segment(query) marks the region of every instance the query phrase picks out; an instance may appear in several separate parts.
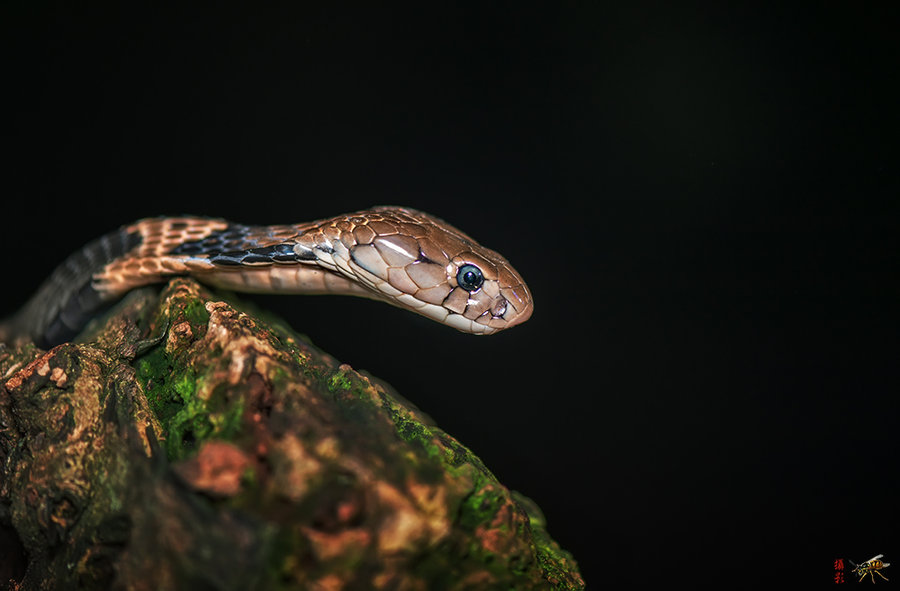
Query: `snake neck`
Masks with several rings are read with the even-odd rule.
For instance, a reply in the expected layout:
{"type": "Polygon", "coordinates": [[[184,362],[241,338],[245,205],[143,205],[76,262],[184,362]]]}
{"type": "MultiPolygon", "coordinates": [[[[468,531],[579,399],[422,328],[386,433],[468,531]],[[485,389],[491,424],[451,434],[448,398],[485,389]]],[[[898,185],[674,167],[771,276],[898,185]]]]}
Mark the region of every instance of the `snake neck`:
{"type": "Polygon", "coordinates": [[[0,323],[0,342],[30,340],[45,348],[71,339],[79,333],[93,317],[129,291],[140,286],[162,282],[173,276],[191,275],[205,284],[243,292],[346,294],[378,298],[359,284],[329,269],[334,269],[331,246],[315,238],[316,224],[272,226],[248,226],[210,218],[183,217],[145,219],[102,236],[68,257],[50,276],[17,314],[0,323]]]}

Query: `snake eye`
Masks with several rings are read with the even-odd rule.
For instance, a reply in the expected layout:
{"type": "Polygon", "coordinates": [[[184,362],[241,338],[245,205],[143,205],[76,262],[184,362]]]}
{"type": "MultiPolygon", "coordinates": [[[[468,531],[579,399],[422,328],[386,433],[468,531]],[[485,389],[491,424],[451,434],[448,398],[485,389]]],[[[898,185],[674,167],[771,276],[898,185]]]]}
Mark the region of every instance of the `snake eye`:
{"type": "Polygon", "coordinates": [[[467,264],[460,267],[456,277],[458,285],[469,292],[473,292],[479,289],[482,285],[484,281],[484,277],[482,271],[476,266],[471,264],[467,264]]]}

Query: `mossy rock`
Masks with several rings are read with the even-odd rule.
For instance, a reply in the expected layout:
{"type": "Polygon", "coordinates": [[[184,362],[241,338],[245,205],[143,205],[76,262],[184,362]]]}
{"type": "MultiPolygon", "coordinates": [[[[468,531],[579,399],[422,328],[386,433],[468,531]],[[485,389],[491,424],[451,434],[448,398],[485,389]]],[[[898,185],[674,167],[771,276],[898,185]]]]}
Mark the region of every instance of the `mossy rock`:
{"type": "Polygon", "coordinates": [[[189,279],[176,279],[158,295],[151,289],[135,291],[76,341],[44,351],[30,345],[0,348],[0,562],[0,574],[15,589],[401,589],[405,590],[522,589],[583,589],[575,561],[548,536],[537,506],[507,490],[470,451],[386,385],[322,353],[279,321],[231,299],[224,300],[189,279]]]}

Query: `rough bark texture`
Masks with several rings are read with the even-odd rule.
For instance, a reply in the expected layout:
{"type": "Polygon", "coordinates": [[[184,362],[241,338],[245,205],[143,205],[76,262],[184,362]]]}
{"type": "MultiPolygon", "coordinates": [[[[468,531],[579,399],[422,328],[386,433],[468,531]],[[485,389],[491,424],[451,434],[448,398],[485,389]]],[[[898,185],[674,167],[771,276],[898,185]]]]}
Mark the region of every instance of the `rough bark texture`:
{"type": "Polygon", "coordinates": [[[158,297],[152,289],[134,292],[75,344],[64,344],[46,352],[31,346],[0,347],[0,574],[15,589],[405,589],[582,589],[584,585],[572,557],[548,537],[539,511],[530,501],[507,490],[470,451],[385,385],[336,361],[275,320],[248,311],[245,305],[215,297],[191,280],[173,280],[158,297]]]}

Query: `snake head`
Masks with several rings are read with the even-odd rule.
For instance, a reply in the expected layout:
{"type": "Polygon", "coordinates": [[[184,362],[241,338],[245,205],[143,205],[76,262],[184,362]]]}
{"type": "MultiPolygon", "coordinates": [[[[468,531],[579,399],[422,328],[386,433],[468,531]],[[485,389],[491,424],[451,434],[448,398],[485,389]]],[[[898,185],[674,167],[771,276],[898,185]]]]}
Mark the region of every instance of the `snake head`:
{"type": "Polygon", "coordinates": [[[532,297],[524,281],[506,259],[440,219],[420,211],[396,207],[382,207],[348,216],[336,223],[341,235],[337,242],[346,247],[349,258],[348,271],[374,292],[373,296],[426,316],[464,332],[478,334],[490,334],[521,323],[530,317],[533,307],[532,297]]]}
{"type": "Polygon", "coordinates": [[[472,250],[464,251],[453,257],[446,269],[447,281],[451,289],[441,305],[451,313],[445,318],[445,323],[465,332],[489,334],[522,323],[531,316],[533,305],[531,295],[523,280],[505,259],[494,251],[479,246],[478,251],[472,250]]]}

